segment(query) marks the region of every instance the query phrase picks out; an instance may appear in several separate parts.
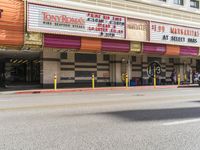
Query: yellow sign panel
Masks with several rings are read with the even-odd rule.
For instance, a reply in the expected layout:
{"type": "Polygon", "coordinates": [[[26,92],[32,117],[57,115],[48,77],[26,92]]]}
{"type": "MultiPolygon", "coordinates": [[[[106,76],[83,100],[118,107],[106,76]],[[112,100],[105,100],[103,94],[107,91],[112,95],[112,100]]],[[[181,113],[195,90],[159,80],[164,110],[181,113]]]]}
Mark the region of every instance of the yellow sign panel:
{"type": "Polygon", "coordinates": [[[131,42],[131,47],[130,51],[133,52],[141,52],[141,43],[139,42],[131,42]]]}
{"type": "Polygon", "coordinates": [[[23,42],[27,45],[42,45],[42,39],[43,41],[42,37],[42,34],[40,33],[35,33],[31,32],[33,33],[27,32],[25,35],[25,42],[23,42]]]}

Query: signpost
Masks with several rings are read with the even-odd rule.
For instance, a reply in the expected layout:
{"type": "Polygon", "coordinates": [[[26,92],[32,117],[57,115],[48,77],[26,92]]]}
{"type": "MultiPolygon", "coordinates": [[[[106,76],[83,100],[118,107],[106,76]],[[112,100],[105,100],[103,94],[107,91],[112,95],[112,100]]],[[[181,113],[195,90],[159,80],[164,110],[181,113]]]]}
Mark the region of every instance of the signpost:
{"type": "Polygon", "coordinates": [[[149,64],[148,69],[148,76],[152,77],[153,79],[155,73],[157,76],[161,75],[161,65],[157,62],[153,62],[149,64]]]}
{"type": "Polygon", "coordinates": [[[160,74],[161,76],[161,67],[159,63],[157,62],[153,62],[149,64],[148,69],[148,75],[153,78],[154,89],[156,87],[157,83],[157,78],[160,74]]]}

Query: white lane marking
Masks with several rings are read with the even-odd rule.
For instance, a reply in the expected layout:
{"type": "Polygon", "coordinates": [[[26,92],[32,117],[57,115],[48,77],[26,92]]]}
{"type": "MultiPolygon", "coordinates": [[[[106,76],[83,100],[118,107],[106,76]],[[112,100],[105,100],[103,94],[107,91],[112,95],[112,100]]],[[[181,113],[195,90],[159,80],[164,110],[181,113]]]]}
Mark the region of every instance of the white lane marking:
{"type": "Polygon", "coordinates": [[[14,101],[10,99],[8,100],[0,100],[0,102],[3,102],[14,101]]]}
{"type": "Polygon", "coordinates": [[[188,120],[176,121],[165,123],[164,123],[161,125],[168,126],[174,125],[185,124],[197,122],[200,122],[200,118],[196,119],[192,119],[188,120]]]}

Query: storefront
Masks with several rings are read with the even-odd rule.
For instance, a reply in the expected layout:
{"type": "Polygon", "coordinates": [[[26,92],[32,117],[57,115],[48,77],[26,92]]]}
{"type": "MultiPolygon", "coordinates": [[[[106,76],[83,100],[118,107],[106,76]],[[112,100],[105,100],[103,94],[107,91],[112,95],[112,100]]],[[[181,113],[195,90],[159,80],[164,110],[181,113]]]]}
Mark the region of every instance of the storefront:
{"type": "Polygon", "coordinates": [[[27,6],[28,26],[27,30],[30,32],[34,32],[43,33],[44,40],[43,47],[44,45],[42,60],[42,75],[41,80],[43,85],[47,86],[52,84],[52,78],[55,73],[58,77],[58,82],[60,86],[90,86],[92,73],[93,75],[94,73],[97,86],[107,86],[118,83],[123,84],[121,76],[121,72],[126,72],[126,63],[121,69],[121,60],[119,65],[116,57],[121,53],[127,57],[130,50],[130,42],[125,40],[126,32],[126,18],[124,17],[97,13],[72,10],[65,8],[60,8],[53,6],[46,6],[34,3],[28,3],[27,6]]]}
{"type": "Polygon", "coordinates": [[[53,5],[44,5],[41,1],[40,5],[33,0],[27,3],[27,27],[28,33],[42,35],[43,39],[43,48],[42,52],[40,80],[44,86],[52,86],[54,74],[58,75],[58,80],[59,86],[90,86],[92,73],[94,74],[97,87],[98,86],[124,85],[124,76],[127,72],[131,85],[153,85],[152,74],[152,66],[156,65],[156,71],[158,84],[172,84],[172,74],[178,75],[180,72],[182,81],[189,79],[191,80],[191,73],[196,70],[196,60],[199,54],[199,29],[149,21],[106,14],[74,10],[63,7],[57,7],[53,5]]]}
{"type": "Polygon", "coordinates": [[[180,74],[182,83],[188,81],[186,82],[192,83],[192,75],[196,70],[196,60],[198,59],[200,42],[200,29],[182,26],[163,23],[154,22],[150,22],[150,41],[154,43],[160,43],[165,44],[165,50],[162,55],[163,62],[166,81],[167,84],[170,84],[175,79],[177,83],[177,78],[178,74],[180,74]],[[173,77],[173,73],[174,75],[176,77],[173,77]]]}

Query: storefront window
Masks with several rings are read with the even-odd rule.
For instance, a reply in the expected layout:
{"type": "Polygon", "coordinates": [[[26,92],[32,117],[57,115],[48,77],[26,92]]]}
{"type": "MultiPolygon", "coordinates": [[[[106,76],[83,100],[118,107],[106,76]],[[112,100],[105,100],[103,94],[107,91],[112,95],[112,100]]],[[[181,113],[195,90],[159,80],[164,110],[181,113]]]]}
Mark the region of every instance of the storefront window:
{"type": "Polygon", "coordinates": [[[8,59],[3,62],[5,65],[3,69],[4,71],[5,69],[5,74],[6,84],[8,85],[25,84],[32,83],[36,83],[36,84],[40,83],[40,64],[39,60],[35,59],[37,60],[18,59],[8,59]]]}
{"type": "Polygon", "coordinates": [[[184,5],[183,0],[174,0],[174,4],[183,5],[184,5]]]}
{"type": "Polygon", "coordinates": [[[195,8],[199,8],[199,1],[194,0],[190,0],[190,7],[195,8]]]}

